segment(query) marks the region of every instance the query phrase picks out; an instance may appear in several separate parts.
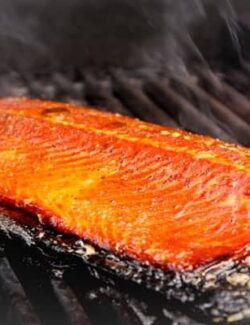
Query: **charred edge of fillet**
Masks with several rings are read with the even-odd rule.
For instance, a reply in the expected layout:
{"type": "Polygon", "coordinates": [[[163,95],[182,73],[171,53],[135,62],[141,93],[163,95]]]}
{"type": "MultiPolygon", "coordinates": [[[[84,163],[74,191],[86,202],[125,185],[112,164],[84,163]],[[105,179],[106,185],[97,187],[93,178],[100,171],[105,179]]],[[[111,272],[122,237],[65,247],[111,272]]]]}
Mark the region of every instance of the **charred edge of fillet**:
{"type": "MultiPolygon", "coordinates": [[[[81,263],[84,262],[89,266],[94,268],[93,274],[106,280],[111,273],[114,277],[112,279],[112,283],[116,283],[120,278],[131,281],[137,284],[143,284],[144,286],[157,292],[165,298],[174,300],[190,306],[194,314],[199,313],[217,323],[230,322],[236,324],[243,324],[250,319],[250,257],[237,262],[230,259],[218,261],[205,267],[189,272],[184,273],[174,272],[166,272],[147,263],[142,264],[125,256],[117,256],[95,246],[88,242],[73,236],[57,233],[53,230],[33,220],[29,225],[25,219],[29,216],[24,216],[24,221],[20,222],[20,218],[10,218],[6,208],[0,209],[0,231],[4,236],[23,239],[28,246],[34,246],[50,254],[55,267],[56,260],[74,260],[81,263]]],[[[20,211],[18,213],[20,217],[20,211]]]]}

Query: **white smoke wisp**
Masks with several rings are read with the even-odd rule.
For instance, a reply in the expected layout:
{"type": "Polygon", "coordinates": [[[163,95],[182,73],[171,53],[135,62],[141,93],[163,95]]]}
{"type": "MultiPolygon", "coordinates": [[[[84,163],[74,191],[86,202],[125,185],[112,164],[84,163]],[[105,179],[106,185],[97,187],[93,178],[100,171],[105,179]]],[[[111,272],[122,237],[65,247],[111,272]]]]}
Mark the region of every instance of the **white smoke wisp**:
{"type": "MultiPolygon", "coordinates": [[[[237,20],[237,16],[231,0],[188,0],[162,0],[162,14],[164,17],[164,36],[160,38],[156,37],[152,47],[153,51],[143,51],[142,55],[150,67],[157,67],[156,61],[159,65],[160,69],[165,68],[167,73],[181,78],[188,74],[188,68],[187,63],[189,58],[191,57],[208,68],[208,63],[202,53],[196,41],[193,37],[193,30],[196,29],[194,33],[202,37],[199,33],[214,34],[218,34],[217,43],[211,44],[211,46],[219,47],[222,44],[218,43],[221,23],[226,25],[231,36],[232,43],[240,58],[241,50],[238,34],[239,30],[239,26],[237,20]],[[211,8],[216,14],[216,20],[211,14],[211,8]],[[161,47],[157,42],[161,42],[161,47]]],[[[150,12],[148,12],[148,20],[150,23],[150,12]]],[[[205,46],[210,47],[209,42],[205,46]]],[[[151,19],[151,25],[153,25],[152,18],[151,19]]]]}
{"type": "Polygon", "coordinates": [[[18,1],[8,0],[9,1],[0,0],[0,36],[5,38],[7,40],[14,40],[21,43],[40,48],[42,50],[43,46],[42,45],[37,38],[32,27],[31,20],[24,19],[26,18],[19,9],[20,9],[18,1]]]}
{"type": "MultiPolygon", "coordinates": [[[[207,6],[214,6],[229,28],[232,38],[240,53],[240,48],[237,35],[237,19],[231,1],[227,0],[127,0],[38,0],[0,0],[0,67],[7,62],[21,66],[34,66],[42,62],[44,66],[64,65],[87,66],[91,65],[104,66],[138,67],[139,66],[160,69],[164,68],[171,73],[178,74],[186,73],[186,58],[191,55],[196,56],[200,61],[204,59],[192,37],[191,28],[197,22],[202,25],[207,17],[207,6]]],[[[217,33],[214,25],[210,33],[217,33]]]]}

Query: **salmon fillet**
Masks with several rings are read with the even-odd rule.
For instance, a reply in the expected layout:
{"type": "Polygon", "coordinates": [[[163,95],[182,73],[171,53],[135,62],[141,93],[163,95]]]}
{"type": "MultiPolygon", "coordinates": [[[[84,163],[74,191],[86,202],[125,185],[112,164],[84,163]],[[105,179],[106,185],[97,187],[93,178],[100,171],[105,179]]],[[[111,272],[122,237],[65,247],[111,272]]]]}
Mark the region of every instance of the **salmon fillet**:
{"type": "Polygon", "coordinates": [[[2,99],[0,103],[0,202],[24,209],[38,216],[41,223],[48,225],[60,232],[76,235],[102,248],[121,256],[125,255],[141,263],[145,263],[165,269],[180,271],[192,270],[208,263],[227,257],[239,258],[247,254],[250,242],[250,149],[230,144],[214,139],[147,123],[126,117],[54,102],[24,99],[2,99]]]}

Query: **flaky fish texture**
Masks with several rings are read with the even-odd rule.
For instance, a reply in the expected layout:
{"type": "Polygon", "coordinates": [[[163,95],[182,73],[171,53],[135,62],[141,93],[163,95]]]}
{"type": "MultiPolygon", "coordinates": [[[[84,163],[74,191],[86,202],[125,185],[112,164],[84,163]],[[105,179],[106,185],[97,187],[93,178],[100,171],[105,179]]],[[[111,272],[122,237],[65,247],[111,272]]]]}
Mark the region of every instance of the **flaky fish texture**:
{"type": "Polygon", "coordinates": [[[176,271],[191,270],[225,257],[241,258],[247,254],[250,242],[250,149],[226,143],[210,138],[143,122],[126,117],[54,102],[24,99],[2,99],[0,103],[0,202],[22,208],[38,216],[41,223],[48,225],[60,232],[76,235],[102,248],[119,255],[124,255],[142,263],[176,271]]]}

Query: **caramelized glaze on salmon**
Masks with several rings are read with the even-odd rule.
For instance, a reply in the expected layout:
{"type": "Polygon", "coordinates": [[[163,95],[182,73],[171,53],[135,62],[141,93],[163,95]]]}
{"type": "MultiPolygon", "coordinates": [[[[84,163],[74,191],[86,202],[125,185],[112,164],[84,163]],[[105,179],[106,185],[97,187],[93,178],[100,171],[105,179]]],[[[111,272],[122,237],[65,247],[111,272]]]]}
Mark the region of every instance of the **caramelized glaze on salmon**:
{"type": "Polygon", "coordinates": [[[89,109],[79,108],[60,103],[23,99],[8,99],[0,101],[0,201],[20,207],[37,214],[41,222],[61,231],[77,235],[117,254],[124,254],[140,262],[147,262],[165,269],[182,270],[189,270],[200,266],[224,256],[239,256],[247,251],[250,241],[250,149],[225,143],[214,139],[146,123],[133,119],[89,109]]]}

